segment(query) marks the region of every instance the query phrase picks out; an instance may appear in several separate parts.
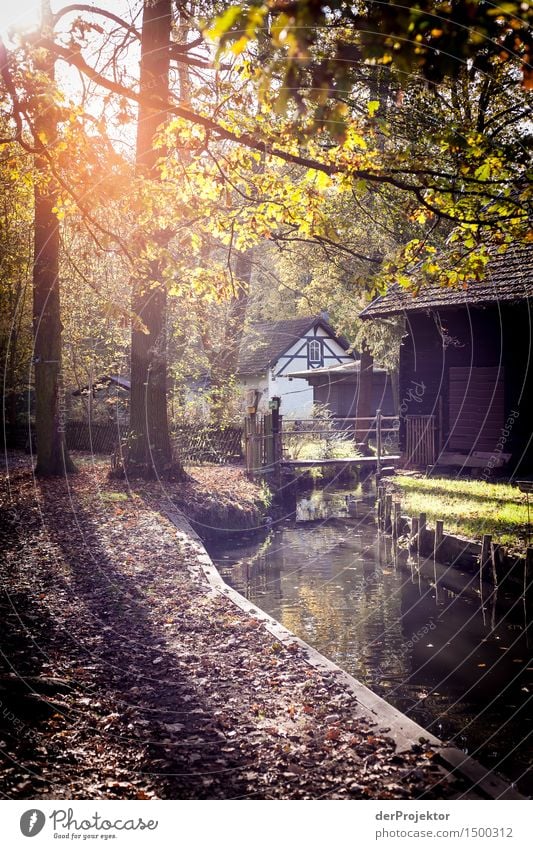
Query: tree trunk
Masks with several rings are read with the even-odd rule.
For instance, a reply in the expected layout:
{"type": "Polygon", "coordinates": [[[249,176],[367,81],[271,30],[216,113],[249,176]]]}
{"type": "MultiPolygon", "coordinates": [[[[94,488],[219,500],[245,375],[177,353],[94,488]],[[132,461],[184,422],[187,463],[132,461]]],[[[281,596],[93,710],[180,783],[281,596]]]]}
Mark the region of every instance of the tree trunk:
{"type": "MultiPolygon", "coordinates": [[[[129,473],[137,473],[147,477],[167,475],[173,470],[167,408],[167,387],[166,326],[167,296],[161,260],[142,258],[146,243],[141,233],[139,239],[139,272],[132,281],[132,309],[144,326],[134,325],[132,329],[131,368],[130,444],[127,464],[129,473]]],[[[165,120],[166,113],[145,105],[145,97],[157,95],[163,102],[168,99],[169,77],[169,54],[171,23],[171,0],[144,0],[141,51],[140,88],[141,99],[138,117],[136,162],[138,174],[154,180],[158,179],[156,163],[162,152],[152,146],[158,126],[165,120]]],[[[164,248],[169,238],[161,233],[151,233],[151,239],[164,248]]]]}
{"type": "Polygon", "coordinates": [[[359,382],[359,389],[356,412],[356,416],[368,420],[362,422],[360,426],[356,429],[356,441],[361,441],[365,449],[365,453],[368,453],[368,430],[371,424],[369,420],[373,413],[372,406],[373,372],[373,358],[366,343],[363,341],[361,345],[359,382]]]}
{"type": "Polygon", "coordinates": [[[253,247],[237,254],[235,262],[235,276],[238,281],[238,289],[230,304],[229,313],[224,335],[223,349],[219,351],[210,350],[208,343],[204,345],[210,361],[210,379],[211,399],[210,418],[215,425],[223,423],[231,395],[233,391],[233,380],[237,371],[240,347],[242,339],[249,297],[252,271],[253,247]]]}
{"type": "MultiPolygon", "coordinates": [[[[35,209],[33,281],[33,313],[35,392],[35,428],[37,455],[36,474],[43,476],[62,475],[76,470],[66,450],[64,391],[61,366],[62,348],[62,327],[60,314],[59,259],[59,223],[53,210],[57,202],[56,190],[49,172],[48,162],[45,156],[35,155],[36,178],[34,194],[35,209]]],[[[53,107],[49,105],[35,117],[35,135],[49,143],[54,140],[57,130],[53,107]]],[[[50,54],[43,51],[35,66],[53,83],[54,79],[54,62],[50,54]]],[[[50,11],[46,0],[42,5],[42,23],[44,36],[50,28],[50,11]]]]}

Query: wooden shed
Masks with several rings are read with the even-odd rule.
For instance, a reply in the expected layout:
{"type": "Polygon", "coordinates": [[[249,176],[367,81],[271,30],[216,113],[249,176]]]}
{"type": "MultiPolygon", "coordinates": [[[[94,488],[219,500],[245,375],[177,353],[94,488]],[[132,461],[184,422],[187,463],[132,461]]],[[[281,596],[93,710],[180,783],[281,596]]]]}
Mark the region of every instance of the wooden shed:
{"type": "Polygon", "coordinates": [[[399,386],[400,446],[407,464],[416,467],[440,465],[479,469],[485,480],[498,469],[505,466],[507,476],[523,475],[533,470],[533,324],[532,317],[533,279],[533,245],[515,245],[504,254],[497,255],[489,262],[484,280],[464,288],[424,287],[415,295],[395,285],[386,294],[375,299],[361,314],[361,318],[377,320],[400,314],[405,317],[405,334],[400,351],[399,386]]]}
{"type": "MultiPolygon", "coordinates": [[[[293,373],[293,377],[306,379],[313,388],[313,403],[327,408],[335,418],[348,418],[360,415],[359,405],[361,366],[361,359],[351,362],[309,370],[305,370],[293,373]]],[[[392,416],[396,415],[392,384],[390,375],[383,369],[372,367],[371,385],[371,394],[369,414],[373,416],[378,408],[385,416],[392,416]]]]}

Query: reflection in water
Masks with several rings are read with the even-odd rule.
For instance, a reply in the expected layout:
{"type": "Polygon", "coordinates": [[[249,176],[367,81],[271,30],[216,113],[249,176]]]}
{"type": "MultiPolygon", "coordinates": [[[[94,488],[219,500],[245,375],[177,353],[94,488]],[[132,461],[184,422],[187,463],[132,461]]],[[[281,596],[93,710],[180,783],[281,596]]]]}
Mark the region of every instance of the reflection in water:
{"type": "MultiPolygon", "coordinates": [[[[358,497],[346,500],[346,493],[337,493],[326,508],[316,496],[306,500],[296,522],[272,529],[267,539],[232,548],[228,540],[210,551],[226,581],[284,625],[428,729],[510,776],[526,792],[533,793],[533,777],[525,775],[533,760],[533,720],[532,716],[533,664],[530,659],[527,617],[523,599],[517,600],[488,590],[480,605],[478,577],[410,556],[407,562],[397,563],[403,557],[392,550],[389,538],[378,535],[370,524],[349,518],[358,497]],[[332,513],[332,505],[340,520],[307,526],[302,521],[307,513],[316,519],[332,513]]],[[[369,507],[361,502],[363,514],[369,507]]]]}

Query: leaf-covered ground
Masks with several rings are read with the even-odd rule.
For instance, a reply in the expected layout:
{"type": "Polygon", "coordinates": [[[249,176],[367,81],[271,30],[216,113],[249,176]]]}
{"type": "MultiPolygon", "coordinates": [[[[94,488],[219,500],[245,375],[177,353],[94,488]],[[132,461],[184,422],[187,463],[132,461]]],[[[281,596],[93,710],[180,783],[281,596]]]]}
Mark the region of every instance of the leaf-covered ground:
{"type": "MultiPolygon", "coordinates": [[[[2,593],[0,614],[3,627],[0,679],[0,787],[7,798],[263,798],[385,798],[452,797],[462,788],[441,782],[442,773],[424,744],[407,754],[397,754],[386,732],[361,718],[353,697],[331,676],[310,668],[298,647],[285,648],[222,594],[213,593],[198,572],[192,575],[193,548],[177,541],[175,530],[157,509],[154,486],[147,495],[107,481],[104,467],[84,464],[81,473],[70,480],[34,481],[25,455],[13,455],[1,492],[2,593]]],[[[230,476],[221,468],[220,485],[231,498],[230,476]]],[[[196,499],[201,502],[203,484],[197,480],[196,499]]],[[[236,473],[233,486],[245,485],[236,473]]]]}

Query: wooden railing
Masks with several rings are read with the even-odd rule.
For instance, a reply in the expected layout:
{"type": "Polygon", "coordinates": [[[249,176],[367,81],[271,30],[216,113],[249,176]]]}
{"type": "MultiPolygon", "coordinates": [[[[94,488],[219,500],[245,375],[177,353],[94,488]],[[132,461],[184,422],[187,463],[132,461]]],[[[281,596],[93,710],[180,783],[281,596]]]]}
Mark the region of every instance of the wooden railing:
{"type": "Polygon", "coordinates": [[[243,454],[243,429],[239,427],[231,427],[199,426],[187,425],[171,430],[171,440],[176,457],[183,463],[201,463],[208,462],[222,464],[242,460],[243,454]]]}
{"type": "MultiPolygon", "coordinates": [[[[381,474],[381,467],[387,456],[396,452],[399,428],[398,417],[383,416],[379,409],[374,416],[336,419],[319,417],[284,421],[282,428],[279,415],[279,430],[276,429],[276,418],[269,414],[263,415],[253,414],[246,417],[244,432],[246,465],[248,473],[253,477],[258,474],[272,472],[280,461],[292,459],[289,455],[294,454],[297,440],[317,440],[322,448],[340,442],[352,443],[353,447],[353,457],[367,455],[367,459],[375,459],[377,473],[381,474]],[[373,443],[373,455],[369,458],[369,442],[373,443]]],[[[331,461],[330,457],[316,456],[316,464],[319,465],[321,459],[331,461]]]]}

